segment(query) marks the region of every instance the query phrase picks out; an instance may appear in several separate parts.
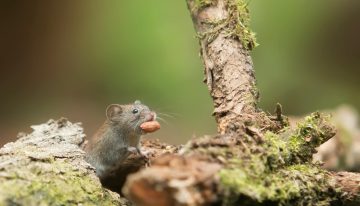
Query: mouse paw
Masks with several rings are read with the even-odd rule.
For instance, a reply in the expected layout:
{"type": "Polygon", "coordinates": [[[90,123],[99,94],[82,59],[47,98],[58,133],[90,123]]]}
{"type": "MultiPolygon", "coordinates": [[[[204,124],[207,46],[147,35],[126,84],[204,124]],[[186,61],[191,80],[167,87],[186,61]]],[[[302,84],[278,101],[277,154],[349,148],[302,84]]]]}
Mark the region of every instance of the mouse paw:
{"type": "Polygon", "coordinates": [[[137,153],[140,151],[135,147],[128,147],[127,150],[132,153],[137,153]]]}
{"type": "Polygon", "coordinates": [[[151,152],[147,151],[140,151],[140,154],[142,157],[142,159],[143,157],[146,162],[145,165],[147,166],[151,166],[150,162],[151,152]]]}

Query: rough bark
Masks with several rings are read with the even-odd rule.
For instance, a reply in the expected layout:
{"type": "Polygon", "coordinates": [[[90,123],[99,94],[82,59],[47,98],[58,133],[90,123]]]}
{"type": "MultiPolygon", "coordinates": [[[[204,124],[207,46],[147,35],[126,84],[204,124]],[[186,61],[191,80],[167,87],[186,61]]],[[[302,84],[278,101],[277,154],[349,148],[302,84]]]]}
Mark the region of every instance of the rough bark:
{"type": "MultiPolygon", "coordinates": [[[[220,1],[189,0],[187,2],[199,39],[201,51],[200,51],[204,64],[205,82],[213,99],[214,107],[214,113],[218,126],[218,133],[223,134],[235,131],[242,127],[241,123],[253,124],[258,122],[257,116],[259,112],[257,106],[259,98],[259,93],[257,89],[252,61],[249,50],[256,46],[254,35],[248,27],[249,22],[249,18],[246,4],[242,4],[238,1],[218,0],[220,1]]],[[[261,115],[260,119],[268,124],[273,122],[266,120],[266,115],[261,115]]]]}
{"type": "Polygon", "coordinates": [[[246,3],[241,0],[187,0],[188,5],[200,43],[201,53],[205,69],[205,80],[214,102],[214,114],[218,124],[219,135],[203,137],[189,141],[179,154],[163,156],[157,159],[150,168],[145,169],[129,177],[124,190],[127,196],[138,205],[277,205],[346,205],[359,204],[359,174],[353,173],[330,173],[320,168],[319,164],[310,162],[317,147],[335,135],[335,129],[329,122],[328,116],[318,113],[313,113],[295,126],[290,127],[287,118],[282,115],[281,106],[277,106],[275,116],[269,116],[257,108],[258,94],[255,83],[254,71],[249,52],[256,44],[253,34],[249,28],[249,16],[246,3]]]}
{"type": "Polygon", "coordinates": [[[355,206],[360,204],[360,174],[356,173],[344,172],[338,172],[336,173],[334,172],[332,177],[335,182],[337,187],[344,191],[343,196],[341,197],[344,204],[345,205],[355,206]]]}
{"type": "Polygon", "coordinates": [[[122,198],[117,194],[102,187],[91,166],[83,160],[84,152],[78,147],[83,141],[85,136],[82,127],[78,124],[73,124],[64,119],[56,121],[52,120],[44,124],[32,126],[34,131],[30,134],[22,134],[20,138],[15,142],[9,143],[0,149],[0,205],[25,205],[29,206],[48,205],[128,205],[126,199],[122,198]]]}

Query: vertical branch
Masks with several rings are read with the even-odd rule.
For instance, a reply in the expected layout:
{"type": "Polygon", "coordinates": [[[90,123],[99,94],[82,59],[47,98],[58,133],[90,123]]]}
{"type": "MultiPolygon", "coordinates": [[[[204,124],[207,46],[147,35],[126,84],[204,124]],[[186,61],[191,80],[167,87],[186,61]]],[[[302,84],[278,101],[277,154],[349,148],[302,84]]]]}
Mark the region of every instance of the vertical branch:
{"type": "Polygon", "coordinates": [[[214,103],[214,113],[218,126],[218,130],[221,134],[236,131],[239,127],[238,123],[246,116],[256,114],[259,95],[257,90],[252,61],[249,52],[256,44],[254,34],[248,29],[249,19],[247,8],[244,2],[237,0],[187,0],[188,7],[190,11],[195,28],[199,38],[201,49],[201,54],[205,68],[205,82],[207,85],[214,103]]]}
{"type": "MultiPolygon", "coordinates": [[[[295,128],[287,127],[287,120],[282,114],[281,105],[276,106],[276,116],[268,116],[257,108],[258,96],[252,62],[249,52],[256,45],[254,35],[248,28],[249,22],[249,16],[245,0],[186,0],[200,41],[201,53],[205,68],[205,80],[213,100],[215,109],[214,114],[218,124],[218,129],[221,135],[207,136],[191,140],[176,154],[162,155],[152,162],[152,166],[128,177],[123,191],[125,195],[137,205],[248,205],[332,205],[350,202],[355,204],[359,202],[358,179],[360,175],[356,174],[351,174],[351,178],[340,178],[325,171],[310,162],[316,147],[328,140],[335,134],[335,128],[330,124],[326,115],[315,113],[309,116],[295,128]],[[344,184],[352,187],[343,187],[344,184]]],[[[350,174],[343,174],[348,177],[350,174]]]]}

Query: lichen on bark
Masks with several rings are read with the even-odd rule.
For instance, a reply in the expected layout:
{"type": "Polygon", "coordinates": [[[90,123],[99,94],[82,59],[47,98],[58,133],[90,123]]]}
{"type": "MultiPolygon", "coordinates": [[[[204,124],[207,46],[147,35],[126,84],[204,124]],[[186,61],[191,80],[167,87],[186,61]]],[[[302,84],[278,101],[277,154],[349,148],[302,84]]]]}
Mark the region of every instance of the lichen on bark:
{"type": "MultiPolygon", "coordinates": [[[[256,35],[250,28],[250,16],[248,8],[248,2],[241,0],[232,1],[232,0],[225,1],[228,15],[223,18],[215,19],[205,19],[201,23],[206,25],[207,29],[202,32],[199,32],[198,35],[201,39],[206,39],[208,44],[215,39],[220,32],[224,30],[228,35],[239,39],[245,49],[250,50],[259,45],[256,40],[256,35]]],[[[210,6],[218,4],[218,0],[195,0],[193,5],[192,12],[198,13],[210,6]]]]}
{"type": "MultiPolygon", "coordinates": [[[[199,37],[201,50],[200,51],[205,67],[205,81],[207,85],[214,102],[214,115],[218,123],[218,129],[219,133],[224,134],[233,131],[241,130],[243,123],[257,124],[261,121],[268,125],[272,123],[265,118],[257,119],[259,111],[257,105],[259,98],[259,93],[257,89],[253,67],[251,58],[249,54],[249,49],[256,45],[253,33],[249,28],[249,14],[245,2],[240,0],[236,1],[224,0],[202,1],[188,0],[187,3],[194,23],[195,29],[199,37]]],[[[261,116],[266,118],[266,115],[261,116]]]]}
{"type": "Polygon", "coordinates": [[[298,124],[295,129],[286,128],[279,134],[275,134],[271,132],[265,133],[261,151],[255,147],[244,151],[249,151],[250,153],[234,161],[230,159],[231,164],[227,166],[219,172],[221,186],[225,191],[225,199],[227,203],[247,205],[257,204],[261,203],[265,205],[271,203],[277,205],[328,205],[340,195],[336,193],[335,185],[326,171],[320,168],[320,165],[311,163],[311,156],[315,152],[315,148],[332,137],[335,133],[334,128],[328,123],[328,117],[317,112],[306,117],[304,121],[298,124]]]}
{"type": "Polygon", "coordinates": [[[61,119],[57,121],[51,120],[45,124],[32,126],[34,131],[30,134],[21,136],[16,142],[9,143],[0,149],[0,205],[24,205],[28,206],[49,205],[128,205],[127,201],[116,194],[102,187],[91,166],[83,160],[84,152],[78,147],[83,141],[85,136],[83,130],[79,124],[72,124],[65,119],[61,119]]]}

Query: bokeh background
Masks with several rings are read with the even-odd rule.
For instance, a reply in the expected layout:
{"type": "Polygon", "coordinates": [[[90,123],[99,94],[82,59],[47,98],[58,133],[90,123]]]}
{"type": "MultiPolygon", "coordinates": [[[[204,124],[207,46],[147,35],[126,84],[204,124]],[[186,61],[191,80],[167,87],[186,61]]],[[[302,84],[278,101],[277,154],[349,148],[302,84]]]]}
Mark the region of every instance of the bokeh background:
{"type": "MultiPolygon", "coordinates": [[[[120,1],[116,0],[61,0],[0,0],[0,145],[15,138],[17,133],[21,131],[30,132],[29,125],[46,122],[50,118],[56,119],[63,116],[74,122],[82,122],[86,133],[91,136],[105,119],[104,110],[109,103],[127,103],[139,99],[155,110],[166,115],[161,115],[166,121],[160,131],[151,135],[172,143],[183,143],[191,137],[214,133],[216,128],[212,114],[212,103],[206,87],[202,82],[203,76],[202,64],[198,54],[199,49],[185,0],[120,1]]],[[[301,115],[315,110],[330,109],[344,103],[350,104],[360,110],[359,86],[360,62],[360,2],[356,0],[307,0],[299,1],[277,0],[268,1],[252,0],[250,6],[253,30],[257,33],[259,45],[252,53],[258,84],[261,94],[261,105],[264,110],[271,112],[278,101],[282,104],[286,114],[301,115]]]]}

